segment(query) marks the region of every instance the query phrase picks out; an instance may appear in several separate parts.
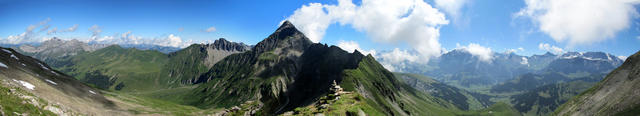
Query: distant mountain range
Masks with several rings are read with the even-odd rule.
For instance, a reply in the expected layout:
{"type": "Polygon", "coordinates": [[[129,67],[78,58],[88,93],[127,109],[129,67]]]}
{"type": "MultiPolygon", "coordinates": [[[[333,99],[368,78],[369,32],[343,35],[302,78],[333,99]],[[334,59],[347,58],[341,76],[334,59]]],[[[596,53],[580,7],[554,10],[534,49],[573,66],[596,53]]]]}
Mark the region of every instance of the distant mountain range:
{"type": "MultiPolygon", "coordinates": [[[[464,49],[456,49],[443,54],[439,57],[430,60],[427,64],[413,63],[405,63],[405,67],[399,70],[408,73],[421,74],[429,76],[448,84],[464,88],[495,85],[515,78],[526,73],[539,73],[551,71],[560,72],[564,74],[569,74],[585,72],[592,73],[606,73],[610,71],[621,64],[623,61],[616,56],[602,52],[569,52],[559,55],[548,53],[542,55],[522,56],[512,53],[493,53],[493,58],[489,61],[481,60],[464,49]]],[[[384,61],[385,59],[377,59],[384,61]]]]}

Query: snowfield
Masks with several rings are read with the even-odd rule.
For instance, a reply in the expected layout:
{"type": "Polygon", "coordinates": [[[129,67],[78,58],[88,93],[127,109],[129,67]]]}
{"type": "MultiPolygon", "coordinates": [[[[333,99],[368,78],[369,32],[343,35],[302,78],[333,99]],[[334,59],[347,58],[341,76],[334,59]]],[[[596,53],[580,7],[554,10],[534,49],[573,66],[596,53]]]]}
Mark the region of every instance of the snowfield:
{"type": "Polygon", "coordinates": [[[58,84],[48,79],[46,79],[44,80],[54,85],[56,85],[58,84]]]}
{"type": "Polygon", "coordinates": [[[6,49],[1,49],[4,51],[8,53],[12,53],[12,52],[6,49]]]}
{"type": "Polygon", "coordinates": [[[17,80],[13,79],[13,81],[17,82],[21,84],[23,84],[21,85],[28,89],[33,90],[35,89],[35,86],[32,84],[28,82],[20,80],[17,80]]]}
{"type": "Polygon", "coordinates": [[[19,58],[18,58],[14,55],[12,53],[11,57],[17,60],[19,60],[19,58]]]}
{"type": "Polygon", "coordinates": [[[44,64],[39,63],[38,64],[44,69],[49,70],[51,70],[43,65],[44,64]]]}
{"type": "Polygon", "coordinates": [[[8,66],[1,62],[0,63],[0,67],[8,68],[8,66]]]}

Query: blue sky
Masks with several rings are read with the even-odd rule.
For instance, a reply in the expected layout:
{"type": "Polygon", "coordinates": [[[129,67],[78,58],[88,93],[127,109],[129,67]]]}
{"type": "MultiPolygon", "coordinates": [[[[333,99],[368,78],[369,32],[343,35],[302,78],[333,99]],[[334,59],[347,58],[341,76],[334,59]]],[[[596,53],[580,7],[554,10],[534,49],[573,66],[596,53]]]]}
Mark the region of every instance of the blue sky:
{"type": "MultiPolygon", "coordinates": [[[[233,41],[254,44],[262,40],[274,31],[282,20],[289,19],[296,10],[311,3],[319,3],[323,5],[336,5],[340,3],[335,0],[293,0],[271,1],[258,0],[254,1],[224,0],[209,1],[135,0],[88,1],[84,0],[46,0],[42,1],[20,0],[5,0],[0,2],[0,40],[19,35],[25,32],[30,25],[35,25],[44,20],[51,19],[46,23],[33,30],[35,38],[49,37],[56,36],[65,39],[75,38],[80,39],[90,39],[93,33],[88,29],[95,24],[100,27],[102,31],[98,36],[118,36],[129,31],[135,36],[143,38],[166,38],[170,35],[178,36],[183,40],[207,41],[223,37],[233,41]],[[79,28],[72,32],[60,32],[77,24],[79,28]],[[57,28],[59,32],[51,35],[45,33],[53,28],[57,28]],[[46,25],[51,25],[47,30],[39,31],[46,25]],[[209,27],[214,27],[215,31],[205,32],[209,27]]],[[[640,21],[637,15],[638,2],[614,4],[611,5],[630,5],[632,9],[630,15],[612,23],[607,23],[603,26],[619,24],[620,20],[626,18],[628,22],[620,27],[611,27],[613,31],[613,36],[594,38],[585,38],[596,40],[575,44],[567,40],[578,40],[582,38],[559,40],[555,39],[549,33],[556,32],[573,32],[577,30],[557,30],[545,31],[539,27],[545,23],[553,25],[559,23],[547,22],[536,22],[535,18],[541,14],[532,14],[525,16],[516,16],[516,14],[531,5],[522,0],[499,1],[495,0],[453,0],[465,2],[456,12],[457,16],[450,12],[445,11],[445,7],[439,7],[437,1],[427,0],[428,5],[440,11],[449,23],[430,26],[439,30],[437,39],[442,48],[449,50],[472,44],[476,44],[490,49],[495,52],[503,52],[509,49],[524,48],[515,52],[524,55],[541,54],[547,51],[540,48],[540,44],[544,43],[568,51],[602,51],[611,53],[615,55],[630,55],[640,50],[640,21]]],[[[411,40],[401,41],[379,41],[365,28],[354,28],[356,21],[352,24],[329,23],[325,33],[320,42],[336,45],[345,41],[353,41],[360,45],[358,49],[369,50],[388,51],[398,48],[404,50],[420,49],[421,44],[413,44],[411,40]]],[[[352,2],[357,6],[362,6],[362,1],[357,0],[352,2]]],[[[597,23],[607,21],[593,20],[597,23]]],[[[595,27],[607,28],[597,24],[595,27]]]]}

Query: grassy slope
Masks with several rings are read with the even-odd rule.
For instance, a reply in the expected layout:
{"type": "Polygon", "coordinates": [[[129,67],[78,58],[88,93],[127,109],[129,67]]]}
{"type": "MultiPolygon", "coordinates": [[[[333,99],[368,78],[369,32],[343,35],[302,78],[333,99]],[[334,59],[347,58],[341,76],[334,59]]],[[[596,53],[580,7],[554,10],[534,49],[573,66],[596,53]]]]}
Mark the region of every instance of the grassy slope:
{"type": "Polygon", "coordinates": [[[377,111],[392,114],[402,114],[408,112],[425,115],[429,114],[442,115],[452,115],[451,109],[455,109],[455,106],[446,102],[419,92],[403,84],[394,78],[392,73],[387,71],[369,55],[361,61],[359,66],[357,69],[345,71],[345,75],[344,79],[340,85],[345,88],[346,91],[356,91],[364,95],[367,99],[367,103],[372,105],[377,111]],[[404,104],[399,106],[393,103],[404,104]],[[401,112],[403,109],[406,112],[401,112]],[[402,110],[396,110],[401,108],[402,110]]]}
{"type": "Polygon", "coordinates": [[[511,96],[512,103],[517,110],[521,112],[525,113],[525,115],[550,115],[554,110],[574,96],[584,91],[593,86],[596,82],[573,81],[573,82],[553,84],[540,87],[526,92],[518,95],[511,96]]]}
{"type": "Polygon", "coordinates": [[[147,115],[152,114],[185,116],[194,115],[198,115],[213,114],[221,109],[201,109],[196,107],[185,105],[178,104],[170,101],[161,100],[144,96],[132,95],[128,93],[118,92],[111,92],[103,91],[104,95],[112,100],[116,101],[122,107],[132,114],[141,115],[147,115]]]}
{"type": "Polygon", "coordinates": [[[461,89],[441,83],[431,78],[422,75],[406,73],[394,73],[396,77],[411,86],[423,92],[429,93],[432,96],[440,98],[452,103],[457,107],[464,110],[476,110],[485,108],[494,103],[489,100],[491,96],[478,93],[474,93],[461,89]]]}
{"type": "MultiPolygon", "coordinates": [[[[54,116],[57,115],[43,108],[47,105],[42,105],[39,107],[27,102],[31,102],[29,101],[31,100],[23,98],[16,94],[20,94],[28,96],[33,96],[33,95],[17,87],[9,88],[2,86],[0,86],[0,111],[2,111],[2,115],[15,115],[14,112],[19,114],[36,115],[54,116]],[[13,89],[13,92],[10,92],[10,89],[13,89]]],[[[38,100],[39,104],[48,104],[42,99],[38,100]]]]}
{"type": "Polygon", "coordinates": [[[193,83],[193,79],[197,79],[197,77],[209,70],[208,69],[203,62],[207,56],[207,51],[199,44],[194,44],[177,52],[171,53],[168,56],[169,58],[167,63],[162,70],[162,74],[169,76],[166,81],[170,82],[173,85],[185,84],[189,84],[193,83]]]}
{"type": "MultiPolygon", "coordinates": [[[[169,59],[162,53],[156,51],[144,50],[139,50],[131,48],[125,49],[118,46],[111,46],[96,51],[84,54],[80,54],[70,59],[74,65],[62,67],[58,67],[58,69],[73,76],[79,80],[87,82],[90,78],[100,76],[108,78],[114,77],[118,80],[115,82],[109,82],[109,88],[114,90],[114,86],[124,81],[124,87],[122,91],[141,91],[158,89],[159,86],[163,87],[167,85],[164,81],[157,80],[163,66],[169,59]],[[89,75],[93,72],[96,75],[89,75]]],[[[94,84],[107,83],[102,81],[92,83],[94,84]]]]}
{"type": "MultiPolygon", "coordinates": [[[[367,98],[363,102],[358,105],[352,106],[337,106],[340,108],[346,110],[337,110],[340,111],[345,111],[345,113],[351,113],[357,110],[353,108],[361,108],[366,114],[375,115],[387,115],[388,111],[393,111],[394,114],[401,114],[395,110],[390,110],[394,107],[402,109],[411,113],[411,115],[436,115],[440,116],[447,115],[494,115],[515,116],[519,115],[519,112],[507,104],[501,103],[496,104],[486,109],[470,111],[463,111],[458,109],[453,105],[451,103],[416,90],[401,82],[395,78],[389,78],[395,76],[387,71],[370,56],[366,56],[360,63],[359,68],[345,71],[345,78],[340,85],[347,91],[363,91],[358,89],[360,87],[364,88],[366,92],[355,94],[356,98],[362,94],[366,94],[362,96],[372,96],[367,98]],[[403,104],[398,106],[394,106],[394,103],[403,104]],[[376,110],[367,109],[369,108],[372,108],[376,110]]],[[[352,99],[346,99],[345,102],[355,101],[352,99]]]]}

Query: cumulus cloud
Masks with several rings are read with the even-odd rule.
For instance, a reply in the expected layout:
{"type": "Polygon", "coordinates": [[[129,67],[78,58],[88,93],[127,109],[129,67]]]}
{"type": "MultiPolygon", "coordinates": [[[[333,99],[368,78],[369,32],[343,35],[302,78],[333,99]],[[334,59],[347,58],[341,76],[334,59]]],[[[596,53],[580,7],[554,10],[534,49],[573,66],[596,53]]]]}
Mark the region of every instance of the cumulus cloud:
{"type": "Polygon", "coordinates": [[[398,48],[396,48],[389,52],[386,52],[380,53],[375,57],[380,60],[382,65],[388,70],[393,71],[403,71],[400,69],[404,69],[407,67],[407,63],[412,63],[419,62],[420,60],[420,56],[413,52],[406,50],[401,50],[398,48]]]}
{"type": "Polygon", "coordinates": [[[547,43],[540,43],[538,47],[540,50],[544,50],[555,54],[561,54],[565,51],[563,49],[556,46],[551,45],[547,43]]]}
{"type": "Polygon", "coordinates": [[[205,30],[202,31],[204,32],[213,32],[217,30],[216,28],[212,26],[213,27],[210,27],[205,30]]]}
{"type": "Polygon", "coordinates": [[[469,1],[465,0],[434,0],[436,7],[442,9],[447,13],[451,15],[451,16],[455,18],[455,17],[459,17],[461,13],[460,11],[463,6],[469,1]]]}
{"type": "Polygon", "coordinates": [[[88,30],[92,32],[92,36],[95,37],[99,35],[102,31],[102,28],[97,25],[92,25],[94,26],[91,26],[88,30]]]}
{"type": "Polygon", "coordinates": [[[365,55],[370,54],[373,56],[377,55],[375,50],[364,50],[361,48],[360,47],[358,43],[354,41],[348,41],[340,40],[337,45],[337,46],[346,51],[351,52],[355,52],[353,51],[357,50],[363,54],[365,55]]]}
{"type": "Polygon", "coordinates": [[[303,6],[295,11],[293,15],[286,18],[297,27],[314,42],[319,42],[323,37],[328,26],[332,24],[337,23],[344,25],[349,25],[356,30],[364,32],[374,41],[387,43],[404,42],[408,44],[426,60],[430,57],[441,55],[441,46],[438,41],[439,37],[439,30],[442,25],[447,25],[449,22],[439,10],[421,0],[363,0],[359,6],[355,4],[350,0],[338,0],[338,5],[332,5],[316,3],[311,3],[303,6]]]}
{"type": "Polygon", "coordinates": [[[638,14],[634,5],[640,4],[640,0],[525,0],[526,6],[514,15],[517,17],[526,17],[531,19],[538,27],[541,31],[551,36],[556,42],[567,42],[570,46],[584,44],[589,44],[606,40],[615,37],[615,34],[620,31],[629,27],[631,20],[638,17],[638,14]]]}
{"type": "MultiPolygon", "coordinates": [[[[294,24],[301,31],[313,42],[318,42],[324,37],[325,31],[332,22],[333,18],[323,10],[329,5],[325,5],[318,3],[311,3],[307,5],[304,5],[300,8],[294,11],[293,15],[289,16],[288,20],[294,24]]],[[[336,10],[331,12],[337,12],[336,10]]],[[[348,9],[351,10],[353,9],[348,9]]]]}
{"type": "Polygon", "coordinates": [[[478,58],[479,60],[487,62],[491,62],[491,61],[493,58],[493,50],[492,52],[491,48],[485,47],[478,44],[472,43],[470,43],[466,46],[462,46],[458,44],[456,46],[458,47],[455,49],[459,49],[464,50],[468,52],[472,55],[478,58]]]}
{"type": "Polygon", "coordinates": [[[167,38],[168,41],[166,42],[170,42],[164,45],[166,45],[174,47],[180,47],[184,46],[183,43],[182,39],[180,37],[176,36],[175,36],[172,34],[170,34],[167,38]]]}

